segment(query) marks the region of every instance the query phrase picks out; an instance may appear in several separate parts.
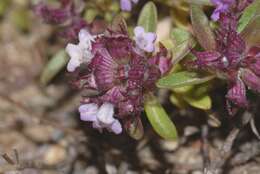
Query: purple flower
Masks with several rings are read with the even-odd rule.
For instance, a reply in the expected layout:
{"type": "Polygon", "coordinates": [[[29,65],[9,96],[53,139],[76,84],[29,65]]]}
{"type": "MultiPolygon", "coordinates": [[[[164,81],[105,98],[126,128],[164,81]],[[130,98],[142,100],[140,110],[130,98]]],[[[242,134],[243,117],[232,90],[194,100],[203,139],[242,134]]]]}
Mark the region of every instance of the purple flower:
{"type": "Polygon", "coordinates": [[[91,104],[85,104],[80,106],[79,108],[80,116],[81,120],[85,121],[89,121],[92,122],[93,127],[102,131],[103,128],[105,128],[110,131],[115,133],[116,134],[120,134],[122,131],[122,127],[119,121],[113,117],[114,113],[114,106],[110,103],[106,103],[102,104],[98,109],[98,105],[93,103],[89,103],[91,104]]]}
{"type": "MultiPolygon", "coordinates": [[[[78,70],[83,72],[75,72],[77,78],[75,84],[84,89],[91,89],[96,91],[96,95],[83,98],[83,105],[80,107],[81,119],[84,120],[93,122],[93,127],[99,129],[105,128],[113,132],[122,132],[115,130],[119,130],[120,124],[119,120],[123,122],[125,127],[129,126],[129,120],[140,120],[140,116],[143,109],[144,95],[149,92],[153,91],[155,87],[155,83],[160,77],[162,75],[169,70],[171,65],[169,57],[167,57],[167,51],[162,45],[159,52],[153,56],[150,54],[144,54],[144,52],[137,51],[139,48],[135,41],[128,36],[126,31],[114,31],[110,29],[102,35],[95,36],[94,41],[91,39],[85,39],[84,43],[89,42],[88,51],[84,53],[81,49],[81,41],[72,52],[83,57],[90,51],[92,55],[88,63],[78,70]],[[110,109],[102,110],[102,106],[106,103],[109,103],[110,109]]],[[[74,60],[78,60],[77,56],[74,60]]]]}
{"type": "Polygon", "coordinates": [[[245,43],[236,31],[231,30],[224,34],[223,35],[221,30],[217,34],[217,46],[216,50],[197,52],[198,51],[193,51],[194,55],[197,57],[196,61],[196,65],[204,69],[215,71],[216,70],[224,72],[232,71],[236,69],[236,67],[238,67],[242,57],[241,57],[245,51],[246,47],[245,48],[245,43]]]}
{"type": "Polygon", "coordinates": [[[76,71],[75,70],[76,68],[80,66],[80,64],[85,63],[83,62],[88,63],[93,58],[93,54],[91,52],[92,46],[92,42],[94,42],[94,38],[96,38],[90,34],[87,30],[83,29],[81,30],[80,31],[78,37],[79,37],[79,41],[78,45],[73,44],[69,43],[66,48],[66,52],[69,54],[70,58],[70,60],[67,66],[67,70],[70,72],[76,71]]]}
{"type": "Polygon", "coordinates": [[[221,12],[222,13],[224,13],[228,11],[231,5],[234,5],[232,4],[236,1],[234,0],[211,0],[211,1],[216,7],[216,8],[211,16],[212,20],[215,21],[219,20],[221,12]]]}
{"type": "Polygon", "coordinates": [[[260,60],[260,47],[253,47],[247,52],[245,43],[241,36],[236,32],[237,24],[236,18],[231,14],[226,14],[221,16],[220,23],[220,28],[216,32],[216,38],[217,46],[216,50],[204,51],[200,52],[192,50],[197,59],[193,63],[194,67],[202,69],[216,74],[218,77],[226,79],[229,85],[229,89],[227,95],[226,95],[228,107],[230,112],[228,113],[233,114],[231,106],[238,107],[247,107],[248,103],[246,97],[246,87],[256,92],[260,92],[260,60]]]}
{"type": "Polygon", "coordinates": [[[60,24],[66,22],[71,15],[72,15],[69,8],[69,3],[62,5],[61,8],[53,8],[46,5],[45,3],[41,2],[34,7],[34,10],[36,14],[37,15],[43,18],[43,19],[46,23],[55,24],[60,24]]]}
{"type": "Polygon", "coordinates": [[[162,75],[163,74],[164,74],[168,72],[170,68],[171,64],[171,59],[169,55],[169,57],[167,56],[168,52],[166,48],[161,44],[160,45],[160,50],[156,55],[149,59],[149,63],[152,65],[153,63],[153,65],[157,65],[162,75]]]}
{"type": "Polygon", "coordinates": [[[126,11],[131,11],[133,2],[135,4],[137,4],[139,0],[120,0],[120,6],[121,10],[126,11]]]}
{"type": "Polygon", "coordinates": [[[134,35],[135,33],[134,39],[138,48],[144,51],[149,52],[153,52],[155,48],[154,45],[154,43],[156,39],[156,34],[151,32],[145,32],[144,28],[140,26],[136,26],[134,30],[134,35]]]}
{"type": "Polygon", "coordinates": [[[37,4],[34,6],[34,10],[35,14],[43,19],[43,21],[47,23],[61,26],[64,29],[61,33],[62,36],[70,40],[76,40],[78,32],[83,28],[86,28],[87,25],[84,19],[81,18],[80,14],[82,10],[82,4],[80,8],[71,0],[60,0],[60,7],[56,8],[52,7],[41,1],[37,4]]]}

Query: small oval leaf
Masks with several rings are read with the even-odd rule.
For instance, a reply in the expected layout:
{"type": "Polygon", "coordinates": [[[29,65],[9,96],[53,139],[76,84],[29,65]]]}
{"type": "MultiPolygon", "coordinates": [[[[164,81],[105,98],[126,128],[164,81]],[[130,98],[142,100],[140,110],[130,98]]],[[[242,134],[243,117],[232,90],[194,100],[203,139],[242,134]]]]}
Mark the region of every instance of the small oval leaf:
{"type": "Polygon", "coordinates": [[[255,1],[247,7],[244,11],[242,15],[239,20],[238,25],[237,31],[239,32],[239,33],[243,31],[243,30],[250,22],[257,14],[257,13],[259,14],[260,5],[260,1],[255,1]]]}
{"type": "Polygon", "coordinates": [[[153,96],[151,94],[147,99],[145,103],[145,109],[146,115],[153,128],[159,135],[165,139],[175,140],[178,136],[177,135],[177,131],[175,126],[164,109],[160,104],[156,98],[156,97],[153,96]]]}
{"type": "Polygon", "coordinates": [[[69,58],[66,53],[65,50],[61,50],[53,56],[44,68],[43,72],[42,73],[40,78],[40,82],[44,85],[45,85],[57,75],[66,65],[69,59],[69,58]]]}
{"type": "Polygon", "coordinates": [[[260,28],[260,15],[258,15],[254,17],[255,18],[251,20],[251,21],[245,28],[241,33],[241,35],[245,41],[248,48],[251,48],[249,47],[260,45],[260,34],[259,36],[260,28]]]}
{"type": "Polygon", "coordinates": [[[172,88],[185,86],[187,85],[191,85],[200,84],[208,81],[214,78],[215,76],[213,75],[201,77],[198,73],[194,72],[182,71],[183,72],[172,73],[167,76],[166,76],[162,78],[156,83],[157,87],[162,88],[172,89],[172,88]]]}
{"type": "Polygon", "coordinates": [[[155,4],[153,2],[150,2],[146,3],[140,13],[138,20],[138,26],[142,26],[145,30],[147,32],[154,32],[156,31],[157,23],[157,10],[155,4]]]}
{"type": "Polygon", "coordinates": [[[174,46],[172,49],[173,59],[173,63],[174,65],[184,58],[190,51],[190,49],[194,47],[196,44],[196,43],[192,36],[189,32],[179,28],[174,28],[171,33],[171,37],[173,40],[174,46]]]}
{"type": "Polygon", "coordinates": [[[194,89],[195,86],[193,85],[188,85],[180,87],[175,87],[171,90],[174,92],[178,94],[183,94],[187,93],[193,89],[194,89]]]}
{"type": "Polygon", "coordinates": [[[191,18],[193,30],[195,35],[198,40],[198,41],[203,48],[207,50],[215,50],[216,46],[215,36],[210,27],[209,22],[207,17],[203,11],[200,6],[193,4],[191,6],[191,18]]]}
{"type": "Polygon", "coordinates": [[[89,23],[93,22],[96,17],[98,14],[98,10],[93,8],[89,8],[91,9],[87,9],[84,14],[84,19],[89,23]]]}
{"type": "Polygon", "coordinates": [[[170,102],[174,105],[181,109],[182,109],[186,108],[187,104],[186,103],[181,95],[175,94],[174,93],[170,95],[170,102]]]}
{"type": "Polygon", "coordinates": [[[199,97],[195,97],[191,95],[183,96],[183,98],[187,103],[196,108],[204,110],[209,110],[211,108],[212,102],[210,96],[205,94],[206,95],[203,95],[199,97]]]}
{"type": "Polygon", "coordinates": [[[190,4],[194,4],[201,5],[213,6],[213,5],[210,0],[183,0],[186,2],[190,4]]]}

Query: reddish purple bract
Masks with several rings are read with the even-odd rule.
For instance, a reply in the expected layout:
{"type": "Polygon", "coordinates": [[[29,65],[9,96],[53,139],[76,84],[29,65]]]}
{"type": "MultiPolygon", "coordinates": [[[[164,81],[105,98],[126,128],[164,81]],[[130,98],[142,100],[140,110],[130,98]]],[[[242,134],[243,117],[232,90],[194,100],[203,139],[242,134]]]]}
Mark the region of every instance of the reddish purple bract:
{"type": "Polygon", "coordinates": [[[153,91],[155,87],[155,82],[165,73],[169,70],[171,64],[169,56],[167,57],[168,52],[162,45],[159,52],[153,56],[147,52],[139,53],[136,42],[128,36],[124,30],[118,31],[107,30],[104,34],[96,36],[95,40],[92,44],[92,51],[93,57],[89,63],[82,64],[78,71],[81,69],[86,70],[85,73],[79,73],[76,83],[78,87],[85,89],[94,89],[99,94],[93,97],[85,97],[83,103],[94,103],[100,106],[104,103],[110,103],[114,106],[115,112],[115,117],[121,119],[127,126],[127,122],[134,118],[138,120],[143,108],[144,97],[145,93],[153,91]]]}
{"type": "Polygon", "coordinates": [[[260,92],[260,72],[259,74],[260,66],[260,47],[254,47],[247,51],[245,42],[240,35],[236,32],[237,24],[237,19],[235,14],[230,12],[231,13],[222,14],[220,18],[220,28],[216,32],[216,38],[217,46],[216,50],[205,51],[199,52],[193,50],[193,53],[197,58],[193,64],[197,67],[209,71],[218,75],[222,78],[226,78],[230,87],[226,96],[229,109],[231,115],[233,115],[232,106],[241,107],[248,107],[248,102],[246,96],[246,87],[256,92],[260,92]]]}

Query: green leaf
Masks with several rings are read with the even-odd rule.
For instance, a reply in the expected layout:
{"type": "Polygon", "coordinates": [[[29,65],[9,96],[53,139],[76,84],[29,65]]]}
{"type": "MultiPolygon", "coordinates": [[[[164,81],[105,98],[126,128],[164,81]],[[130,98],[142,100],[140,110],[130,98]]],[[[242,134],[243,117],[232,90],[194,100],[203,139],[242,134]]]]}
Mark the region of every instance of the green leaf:
{"type": "Polygon", "coordinates": [[[171,33],[171,38],[175,41],[173,42],[177,45],[181,44],[186,41],[190,39],[191,38],[191,34],[187,31],[183,29],[179,28],[174,28],[171,33]]]}
{"type": "Polygon", "coordinates": [[[173,58],[173,64],[175,65],[177,63],[189,53],[191,48],[193,48],[195,45],[196,44],[195,41],[190,33],[183,29],[178,28],[174,28],[171,33],[171,38],[173,39],[174,47],[170,50],[172,50],[173,58]]]}
{"type": "Polygon", "coordinates": [[[164,40],[161,40],[160,43],[162,43],[164,47],[165,47],[169,50],[173,49],[174,48],[174,44],[172,40],[173,39],[168,39],[164,40]]]}
{"type": "Polygon", "coordinates": [[[205,110],[209,110],[211,108],[212,104],[212,103],[211,99],[209,95],[205,94],[206,95],[203,95],[199,97],[195,97],[192,95],[186,95],[188,96],[184,95],[183,98],[184,100],[192,106],[199,109],[205,110]]]}
{"type": "Polygon", "coordinates": [[[191,6],[191,18],[193,30],[196,37],[198,41],[203,48],[207,50],[214,50],[216,47],[216,43],[214,35],[210,27],[209,22],[207,17],[203,11],[200,6],[193,4],[191,6]]]}
{"type": "Polygon", "coordinates": [[[7,0],[1,0],[0,3],[0,16],[4,15],[4,14],[8,8],[9,5],[11,1],[7,0]]]}
{"type": "Polygon", "coordinates": [[[147,99],[145,103],[145,109],[146,115],[153,128],[159,135],[165,139],[168,139],[173,140],[177,139],[177,131],[175,126],[164,109],[160,104],[156,98],[156,97],[153,96],[151,94],[147,99]]]}
{"type": "Polygon", "coordinates": [[[238,28],[237,30],[239,33],[243,31],[243,30],[250,22],[257,14],[257,13],[259,14],[260,5],[260,1],[258,0],[256,0],[245,9],[240,19],[239,18],[238,28]]]}
{"type": "Polygon", "coordinates": [[[65,50],[61,50],[53,56],[44,68],[44,69],[42,73],[40,78],[40,82],[44,85],[45,85],[55,77],[66,65],[69,59],[69,58],[66,53],[65,50]]]}
{"type": "Polygon", "coordinates": [[[156,31],[157,23],[157,11],[156,7],[154,3],[150,1],[145,4],[140,13],[138,20],[138,26],[140,26],[144,27],[145,31],[148,32],[154,32],[156,31]]]}
{"type": "Polygon", "coordinates": [[[87,9],[84,14],[84,18],[88,23],[92,23],[95,18],[98,14],[98,10],[93,8],[89,8],[91,9],[87,9]]]}
{"type": "Polygon", "coordinates": [[[185,85],[187,86],[177,87],[173,88],[172,91],[179,94],[183,94],[188,92],[192,90],[193,88],[194,90],[194,85],[185,85]]]}
{"type": "Polygon", "coordinates": [[[210,0],[183,0],[186,2],[190,4],[195,4],[202,5],[213,6],[213,5],[210,0]]]}
{"type": "Polygon", "coordinates": [[[174,105],[181,109],[186,108],[187,104],[186,103],[181,95],[175,94],[174,93],[170,95],[170,102],[174,105]]]}
{"type": "Polygon", "coordinates": [[[210,75],[212,76],[207,76],[201,77],[198,73],[194,72],[182,71],[183,72],[172,73],[162,78],[156,83],[157,87],[162,88],[172,89],[172,88],[185,86],[188,85],[200,84],[210,80],[214,78],[216,76],[210,75]]]}
{"type": "Polygon", "coordinates": [[[211,108],[212,102],[210,97],[208,94],[209,89],[210,87],[210,83],[206,82],[205,83],[197,85],[189,85],[172,89],[173,93],[170,98],[171,101],[176,103],[176,97],[178,97],[177,100],[178,98],[177,104],[181,104],[185,107],[186,106],[182,103],[186,103],[194,107],[199,109],[208,110],[211,108]],[[174,99],[173,95],[174,96],[176,96],[174,99]]]}
{"type": "Polygon", "coordinates": [[[251,21],[245,28],[241,33],[242,36],[245,41],[248,48],[252,47],[253,46],[260,45],[260,34],[259,36],[260,30],[260,15],[258,15],[254,17],[251,21]]]}
{"type": "Polygon", "coordinates": [[[31,22],[28,9],[23,8],[19,8],[14,10],[10,13],[11,20],[15,25],[18,29],[25,31],[29,30],[31,22]]]}

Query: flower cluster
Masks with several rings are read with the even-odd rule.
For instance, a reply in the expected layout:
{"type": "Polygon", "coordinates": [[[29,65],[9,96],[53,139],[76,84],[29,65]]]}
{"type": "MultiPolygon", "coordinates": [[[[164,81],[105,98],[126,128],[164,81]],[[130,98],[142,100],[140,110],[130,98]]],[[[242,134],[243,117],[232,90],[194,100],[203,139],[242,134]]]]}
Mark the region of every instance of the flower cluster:
{"type": "Polygon", "coordinates": [[[97,95],[90,97],[84,97],[82,103],[79,109],[81,120],[92,122],[93,127],[102,131],[104,128],[117,134],[122,132],[121,121],[127,127],[129,120],[136,119],[138,120],[143,109],[144,95],[155,88],[155,83],[158,79],[162,75],[168,71],[171,65],[170,60],[167,56],[167,50],[161,45],[159,52],[154,55],[151,54],[155,51],[154,44],[156,37],[155,33],[146,33],[142,27],[136,27],[134,31],[135,35],[134,40],[129,37],[126,30],[121,27],[120,31],[115,31],[108,29],[104,34],[93,36],[86,30],[79,31],[79,43],[76,45],[72,44],[68,44],[66,50],[70,57],[67,68],[69,72],[79,72],[75,84],[79,87],[85,89],[90,89],[95,91],[97,95]]]}
{"type": "Polygon", "coordinates": [[[229,13],[231,12],[239,16],[242,11],[251,3],[254,1],[252,0],[211,0],[212,4],[216,7],[214,11],[211,16],[211,19],[214,21],[218,21],[220,18],[221,14],[229,13]]]}
{"type": "Polygon", "coordinates": [[[212,4],[216,6],[216,8],[211,16],[212,20],[216,21],[219,20],[221,12],[222,13],[223,13],[227,12],[232,4],[234,4],[236,0],[211,0],[212,3],[214,3],[212,4]]]}
{"type": "Polygon", "coordinates": [[[233,15],[229,14],[222,14],[220,20],[220,28],[216,32],[216,38],[217,46],[215,50],[204,51],[200,52],[196,51],[192,51],[197,58],[194,63],[198,67],[207,70],[216,74],[220,77],[227,79],[229,87],[228,92],[226,96],[227,100],[227,104],[230,114],[234,114],[238,106],[239,107],[247,107],[248,103],[246,95],[246,87],[260,93],[260,76],[259,72],[260,68],[260,47],[247,48],[246,44],[240,35],[236,31],[237,26],[237,22],[233,15]]]}
{"type": "Polygon", "coordinates": [[[72,0],[60,0],[60,7],[56,8],[52,7],[41,1],[36,5],[34,6],[34,10],[35,14],[41,17],[44,21],[45,22],[51,24],[58,25],[62,26],[64,30],[61,34],[61,35],[70,40],[74,40],[77,38],[77,34],[80,30],[81,29],[86,27],[87,25],[86,21],[82,18],[81,18],[80,14],[84,8],[84,2],[79,0],[79,4],[77,4],[72,0]]]}

